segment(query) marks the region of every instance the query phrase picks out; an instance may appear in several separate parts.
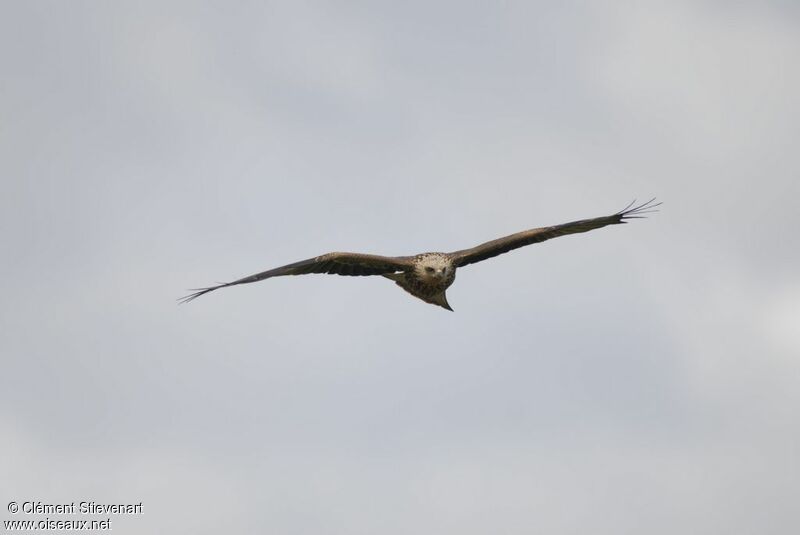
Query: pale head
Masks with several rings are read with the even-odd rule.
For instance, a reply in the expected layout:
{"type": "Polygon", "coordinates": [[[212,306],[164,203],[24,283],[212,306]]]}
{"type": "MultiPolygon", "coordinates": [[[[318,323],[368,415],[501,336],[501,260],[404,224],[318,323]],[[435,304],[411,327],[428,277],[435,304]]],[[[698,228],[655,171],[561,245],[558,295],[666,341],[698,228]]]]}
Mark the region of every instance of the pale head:
{"type": "Polygon", "coordinates": [[[417,277],[425,281],[434,282],[438,282],[446,280],[452,273],[454,267],[448,257],[444,255],[435,253],[431,253],[422,256],[420,260],[415,267],[417,277]]]}

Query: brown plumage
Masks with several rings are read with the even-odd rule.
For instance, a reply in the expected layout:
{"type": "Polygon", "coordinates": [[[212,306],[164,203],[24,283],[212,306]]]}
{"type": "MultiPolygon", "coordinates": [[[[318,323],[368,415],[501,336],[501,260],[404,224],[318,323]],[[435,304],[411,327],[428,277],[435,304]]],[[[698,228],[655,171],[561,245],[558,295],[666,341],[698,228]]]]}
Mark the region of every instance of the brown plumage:
{"type": "Polygon", "coordinates": [[[475,247],[448,253],[424,253],[412,256],[390,257],[357,253],[333,252],[245,277],[232,282],[206,288],[197,289],[178,301],[185,303],[216,289],[255,282],[278,276],[320,273],[353,276],[381,275],[390,279],[409,293],[429,303],[451,310],[446,298],[446,290],[454,281],[457,268],[491,258],[518,248],[565,235],[585,232],[609,225],[626,223],[630,219],[641,218],[655,210],[662,203],[654,203],[655,198],[636,207],[633,202],[622,210],[609,216],[581,220],[558,225],[527,230],[481,244],[475,247]]]}

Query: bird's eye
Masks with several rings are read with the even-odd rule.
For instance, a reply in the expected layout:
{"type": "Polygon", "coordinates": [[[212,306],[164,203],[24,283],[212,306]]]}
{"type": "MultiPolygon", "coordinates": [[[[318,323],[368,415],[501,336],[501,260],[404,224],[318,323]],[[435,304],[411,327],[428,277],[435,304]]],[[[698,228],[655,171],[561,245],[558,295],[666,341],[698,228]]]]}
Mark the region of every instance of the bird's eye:
{"type": "Polygon", "coordinates": [[[428,272],[432,272],[430,273],[434,272],[434,268],[429,266],[426,266],[425,269],[428,272]]]}

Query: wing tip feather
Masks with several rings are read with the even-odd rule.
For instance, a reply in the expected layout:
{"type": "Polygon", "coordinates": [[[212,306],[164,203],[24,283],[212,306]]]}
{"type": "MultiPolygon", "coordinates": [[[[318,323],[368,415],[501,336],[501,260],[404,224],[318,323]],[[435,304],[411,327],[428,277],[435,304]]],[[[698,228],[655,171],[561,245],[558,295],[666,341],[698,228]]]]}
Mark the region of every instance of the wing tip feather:
{"type": "Polygon", "coordinates": [[[654,197],[649,200],[636,206],[636,200],[630,203],[622,210],[615,214],[619,219],[618,223],[625,223],[625,220],[632,219],[646,218],[647,215],[659,212],[656,208],[662,205],[662,202],[655,202],[657,197],[654,197]]]}
{"type": "Polygon", "coordinates": [[[189,289],[186,291],[193,292],[185,296],[183,296],[177,299],[177,303],[180,305],[186,304],[203,295],[210,292],[220,288],[229,285],[224,283],[214,286],[205,288],[201,288],[189,289]]]}

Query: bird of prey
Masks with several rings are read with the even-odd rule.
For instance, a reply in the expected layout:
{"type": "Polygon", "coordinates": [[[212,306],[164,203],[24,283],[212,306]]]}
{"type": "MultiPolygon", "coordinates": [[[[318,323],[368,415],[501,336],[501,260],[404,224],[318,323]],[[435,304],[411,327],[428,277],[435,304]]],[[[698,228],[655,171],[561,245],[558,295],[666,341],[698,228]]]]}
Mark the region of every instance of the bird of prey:
{"type": "Polygon", "coordinates": [[[205,288],[193,289],[191,294],[179,299],[183,304],[212,291],[231,286],[256,282],[279,276],[318,273],[351,276],[379,275],[392,280],[410,294],[426,302],[452,311],[446,297],[446,290],[454,282],[457,268],[488,259],[521,247],[570,234],[581,233],[611,225],[626,223],[629,219],[643,218],[646,214],[653,213],[660,204],[652,200],[634,207],[635,201],[622,210],[612,215],[576,221],[558,225],[527,230],[481,244],[471,248],[448,253],[432,252],[408,256],[391,257],[360,253],[332,252],[245,277],[231,282],[205,288]]]}

